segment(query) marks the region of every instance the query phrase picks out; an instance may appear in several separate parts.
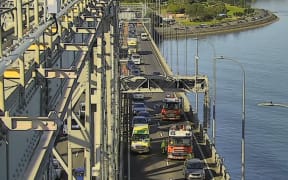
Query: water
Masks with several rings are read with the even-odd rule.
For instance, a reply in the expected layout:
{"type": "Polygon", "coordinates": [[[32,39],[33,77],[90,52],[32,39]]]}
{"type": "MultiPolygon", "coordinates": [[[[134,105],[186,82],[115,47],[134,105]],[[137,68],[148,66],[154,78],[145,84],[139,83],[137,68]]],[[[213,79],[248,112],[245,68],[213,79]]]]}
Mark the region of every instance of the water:
{"type": "MultiPolygon", "coordinates": [[[[210,79],[211,97],[213,97],[213,73],[212,68],[213,62],[212,57],[222,55],[238,61],[243,65],[246,73],[246,134],[245,138],[246,146],[246,180],[286,180],[288,175],[288,158],[287,154],[288,144],[287,136],[288,132],[288,120],[287,122],[288,109],[280,107],[264,107],[256,106],[259,102],[272,101],[276,103],[288,104],[287,95],[288,83],[287,83],[288,55],[288,30],[288,0],[258,0],[252,7],[264,8],[274,12],[280,19],[279,21],[264,27],[246,31],[222,35],[208,36],[203,39],[199,40],[199,74],[207,74],[210,79]]],[[[230,61],[218,60],[217,66],[216,127],[216,147],[220,155],[224,157],[225,163],[233,179],[241,179],[241,128],[242,96],[242,72],[240,66],[230,61]]],[[[167,60],[168,64],[173,65],[173,73],[187,74],[194,74],[194,58],[196,54],[196,40],[191,38],[186,41],[185,39],[176,40],[166,40],[160,45],[160,49],[167,60]]],[[[195,103],[193,95],[190,102],[195,103]]],[[[201,103],[198,108],[201,112],[201,103]]]]}

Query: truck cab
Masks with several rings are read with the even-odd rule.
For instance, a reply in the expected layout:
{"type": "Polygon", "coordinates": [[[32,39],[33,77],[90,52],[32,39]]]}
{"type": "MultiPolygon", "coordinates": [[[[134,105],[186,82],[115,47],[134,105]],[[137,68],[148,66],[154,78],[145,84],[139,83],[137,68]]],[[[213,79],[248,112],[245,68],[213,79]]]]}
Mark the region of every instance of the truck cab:
{"type": "Polygon", "coordinates": [[[167,153],[168,159],[187,159],[192,158],[194,157],[193,144],[193,136],[192,129],[191,125],[183,123],[183,124],[172,125],[169,130],[168,137],[167,153]]]}
{"type": "Polygon", "coordinates": [[[183,111],[182,98],[179,98],[177,97],[173,94],[167,94],[163,101],[163,103],[161,113],[161,119],[164,120],[181,120],[182,114],[183,116],[183,111]]]}

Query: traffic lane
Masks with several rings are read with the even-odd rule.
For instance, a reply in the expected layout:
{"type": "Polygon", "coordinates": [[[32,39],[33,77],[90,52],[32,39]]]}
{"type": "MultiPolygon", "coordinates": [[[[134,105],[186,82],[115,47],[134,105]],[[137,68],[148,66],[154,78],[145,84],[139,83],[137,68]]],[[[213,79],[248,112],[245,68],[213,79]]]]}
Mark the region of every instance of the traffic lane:
{"type": "MultiPolygon", "coordinates": [[[[154,118],[152,120],[152,124],[150,134],[151,132],[151,154],[140,155],[134,154],[131,159],[131,178],[134,179],[140,178],[141,179],[167,179],[171,178],[176,179],[180,179],[184,178],[183,174],[183,161],[169,160],[167,166],[167,155],[163,155],[161,152],[161,143],[163,138],[167,138],[169,128],[172,124],[179,123],[174,121],[161,121],[160,119],[161,113],[160,115],[161,110],[160,106],[164,97],[165,97],[165,93],[145,93],[145,103],[148,108],[148,110],[154,118]]],[[[200,150],[194,144],[195,156],[201,159],[200,150]]],[[[206,170],[206,179],[212,179],[209,176],[208,170],[206,170]]]]}
{"type": "Polygon", "coordinates": [[[142,57],[143,62],[141,66],[141,70],[142,69],[144,74],[153,74],[153,72],[159,72],[162,74],[164,74],[163,70],[160,65],[159,61],[157,59],[156,55],[153,54],[151,42],[149,41],[140,41],[139,45],[140,50],[139,53],[142,57]]]}
{"type": "MultiPolygon", "coordinates": [[[[175,161],[167,160],[167,156],[166,154],[162,154],[160,146],[161,146],[162,139],[166,137],[160,135],[160,131],[158,130],[159,126],[156,124],[154,124],[150,126],[152,132],[150,136],[152,140],[151,141],[151,149],[150,153],[146,154],[141,154],[131,153],[131,173],[130,178],[136,180],[141,179],[145,180],[145,179],[149,180],[156,179],[154,180],[165,179],[172,179],[174,180],[179,179],[183,179],[182,171],[183,165],[183,161],[175,161]]],[[[163,129],[166,127],[161,127],[163,129]]]]}
{"type": "Polygon", "coordinates": [[[152,125],[150,126],[151,148],[151,152],[146,154],[141,154],[131,153],[131,161],[130,165],[131,171],[130,175],[131,179],[174,179],[183,179],[182,171],[183,165],[183,161],[167,160],[167,154],[162,154],[161,149],[161,143],[163,139],[167,138],[168,134],[168,130],[170,126],[175,122],[171,121],[166,121],[162,122],[160,119],[160,113],[161,109],[160,106],[164,97],[165,97],[165,93],[152,93],[150,94],[145,94],[145,103],[148,108],[148,110],[154,118],[152,118],[152,125]]]}

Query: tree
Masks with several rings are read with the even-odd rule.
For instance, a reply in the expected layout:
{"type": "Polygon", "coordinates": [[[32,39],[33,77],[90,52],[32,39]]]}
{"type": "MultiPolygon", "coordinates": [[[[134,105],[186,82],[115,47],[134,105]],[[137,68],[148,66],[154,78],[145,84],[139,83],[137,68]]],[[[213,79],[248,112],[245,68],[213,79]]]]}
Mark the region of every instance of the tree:
{"type": "Polygon", "coordinates": [[[204,14],[204,10],[205,8],[203,4],[199,3],[194,3],[191,5],[187,5],[185,13],[186,12],[190,17],[194,18],[198,18],[204,14]]]}

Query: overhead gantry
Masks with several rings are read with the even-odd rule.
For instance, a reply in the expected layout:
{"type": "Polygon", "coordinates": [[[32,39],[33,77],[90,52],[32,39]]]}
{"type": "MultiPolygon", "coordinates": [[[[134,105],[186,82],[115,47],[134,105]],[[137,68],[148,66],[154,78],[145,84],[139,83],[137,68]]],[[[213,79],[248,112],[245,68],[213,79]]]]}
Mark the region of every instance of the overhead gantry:
{"type": "Polygon", "coordinates": [[[125,93],[142,92],[148,92],[146,93],[153,92],[185,92],[204,93],[208,91],[209,90],[208,81],[208,77],[204,75],[200,75],[194,76],[181,76],[177,75],[173,76],[155,75],[144,75],[142,76],[132,76],[122,77],[121,80],[121,91],[125,93]]]}

